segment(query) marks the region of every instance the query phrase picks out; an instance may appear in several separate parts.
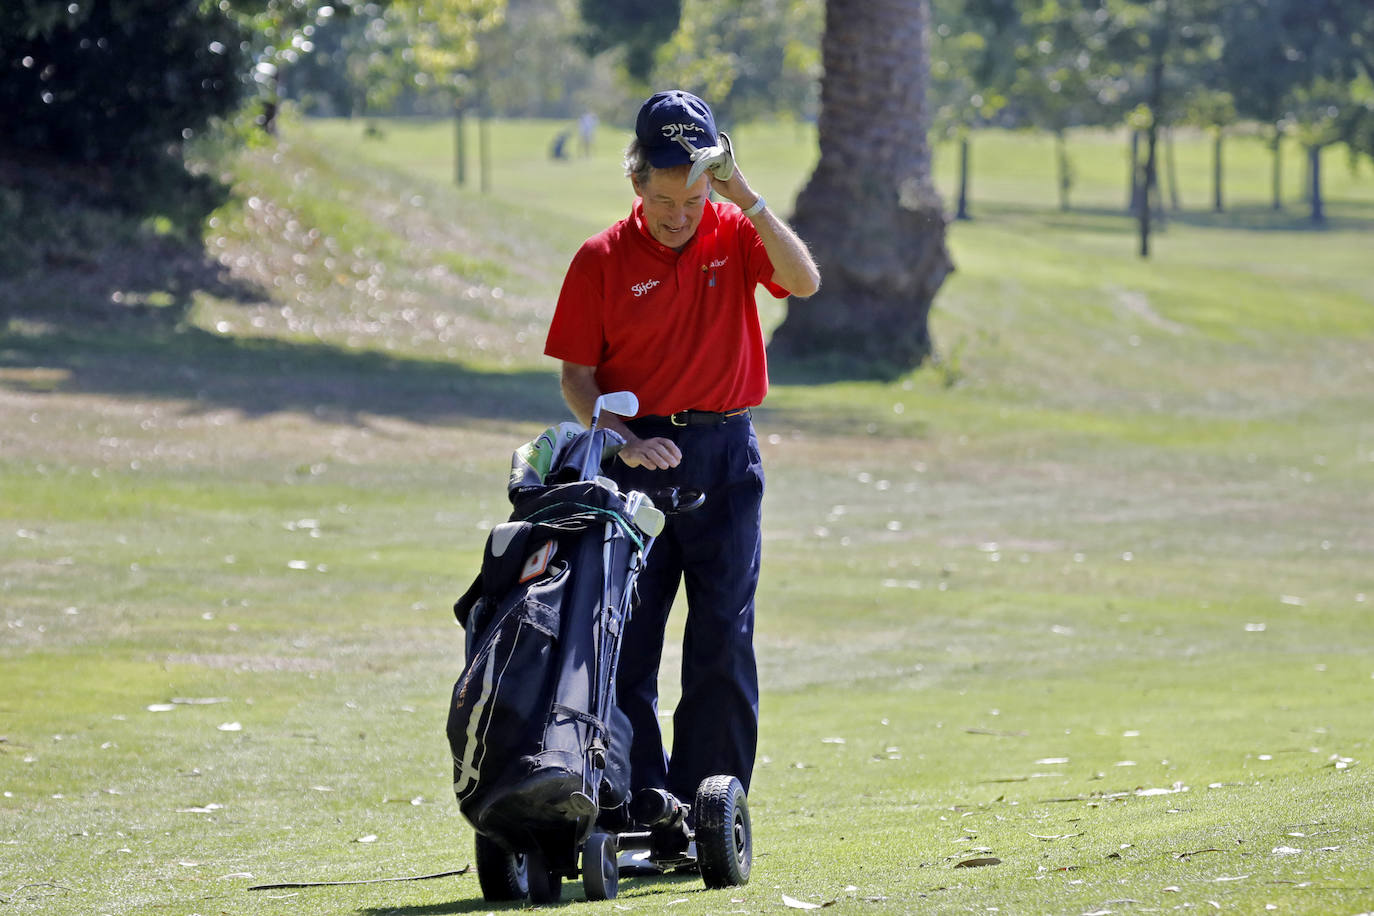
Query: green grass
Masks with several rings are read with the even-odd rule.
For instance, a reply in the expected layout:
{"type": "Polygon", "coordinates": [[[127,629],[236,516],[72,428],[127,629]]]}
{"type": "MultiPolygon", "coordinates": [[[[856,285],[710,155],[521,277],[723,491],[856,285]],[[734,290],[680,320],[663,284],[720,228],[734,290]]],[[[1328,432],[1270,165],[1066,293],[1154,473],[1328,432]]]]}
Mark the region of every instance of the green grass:
{"type": "MultiPolygon", "coordinates": [[[[764,690],[760,758],[751,799],[759,855],[749,887],[708,893],[694,877],[632,882],[595,912],[786,912],[783,895],[852,913],[1358,912],[1374,909],[1370,704],[1373,699],[1374,294],[1367,280],[1374,184],[1329,164],[1330,227],[1311,231],[1294,190],[1283,212],[1269,213],[1267,151],[1254,139],[1228,145],[1234,211],[1209,214],[1207,141],[1179,137],[1184,202],[1142,262],[1120,203],[1124,144],[1114,136],[1074,136],[1077,210],[1058,211],[1048,139],[988,132],[975,138],[974,220],[950,225],[953,273],[931,313],[940,361],[892,383],[779,381],[756,418],[769,477],[757,639],[764,690]]],[[[390,877],[441,872],[471,861],[471,835],[449,793],[442,718],[462,647],[447,608],[472,576],[487,528],[504,517],[508,452],[564,412],[541,342],[563,268],[577,242],[629,208],[615,131],[604,127],[591,160],[548,161],[552,122],[495,122],[490,192],[449,186],[452,125],[386,122],[379,142],[345,121],[289,125],[281,149],[249,151],[227,165],[238,194],[207,226],[207,250],[232,280],[148,309],[111,307],[108,287],[50,281],[45,302],[12,316],[0,342],[0,907],[16,913],[487,913],[474,878],[250,892],[253,883],[390,877]]],[[[790,201],[816,156],[804,129],[744,125],[734,132],[749,177],[773,201],[790,201]]],[[[937,177],[948,196],[953,149],[938,147],[937,177]]],[[[126,286],[127,300],[164,291],[126,286]]]]}

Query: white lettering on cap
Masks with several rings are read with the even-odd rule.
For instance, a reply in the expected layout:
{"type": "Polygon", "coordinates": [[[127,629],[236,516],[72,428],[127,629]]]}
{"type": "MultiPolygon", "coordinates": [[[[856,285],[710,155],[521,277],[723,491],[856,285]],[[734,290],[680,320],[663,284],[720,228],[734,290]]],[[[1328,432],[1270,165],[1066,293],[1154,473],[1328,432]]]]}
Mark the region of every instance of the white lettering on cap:
{"type": "Polygon", "coordinates": [[[685,123],[672,123],[661,125],[661,131],[666,139],[673,140],[688,133],[697,134],[702,134],[706,131],[699,125],[691,122],[685,123]]]}

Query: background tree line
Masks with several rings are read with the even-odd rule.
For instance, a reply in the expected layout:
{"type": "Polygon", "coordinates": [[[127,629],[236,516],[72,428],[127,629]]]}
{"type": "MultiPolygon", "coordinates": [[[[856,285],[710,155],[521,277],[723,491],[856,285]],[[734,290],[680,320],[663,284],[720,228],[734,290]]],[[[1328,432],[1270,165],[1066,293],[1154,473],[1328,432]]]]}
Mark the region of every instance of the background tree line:
{"type": "MultiPolygon", "coordinates": [[[[956,214],[968,218],[973,129],[987,125],[1047,131],[1057,139],[1060,206],[1072,205],[1073,173],[1067,133],[1075,127],[1129,128],[1130,168],[1123,201],[1139,218],[1140,255],[1149,256],[1152,224],[1163,215],[1171,129],[1189,125],[1214,134],[1214,207],[1221,210],[1225,137],[1260,130],[1273,140],[1274,204],[1278,206],[1281,140],[1292,135],[1306,149],[1307,197],[1314,222],[1322,221],[1321,149],[1344,142],[1354,163],[1374,153],[1374,5],[1367,0],[826,0],[673,0],[652,4],[613,0],[12,0],[0,10],[0,110],[8,113],[0,157],[94,165],[115,199],[135,208],[189,178],[180,165],[183,144],[213,123],[230,119],[271,133],[282,99],[293,99],[308,112],[356,115],[415,113],[457,116],[461,143],[464,114],[569,117],[588,111],[623,127],[649,88],[675,84],[709,97],[723,124],[745,119],[817,120],[821,157],[815,173],[798,198],[797,226],[805,229],[829,279],[812,304],[792,307],[773,345],[808,359],[836,346],[886,374],[916,364],[931,350],[925,314],[950,264],[944,245],[945,208],[931,184],[929,133],[959,139],[963,151],[956,214]],[[851,313],[857,318],[841,329],[826,321],[851,313]],[[862,222],[850,202],[864,201],[862,222]]],[[[22,193],[0,195],[0,215],[23,210],[22,193]]],[[[190,175],[189,185],[202,191],[213,182],[190,175]]]]}
{"type": "MultiPolygon", "coordinates": [[[[131,166],[173,152],[178,143],[252,99],[252,118],[271,130],[278,100],[291,97],[313,114],[448,114],[459,108],[509,116],[573,117],[586,110],[616,124],[649,87],[674,83],[711,98],[724,119],[817,119],[824,4],[811,0],[687,0],[658,4],[600,0],[88,0],[15,0],[0,10],[0,107],[10,113],[4,145],[73,160],[131,166]]],[[[1160,197],[1161,140],[1173,126],[1212,131],[1217,143],[1216,207],[1224,207],[1220,179],[1226,135],[1262,130],[1274,144],[1277,201],[1280,139],[1291,135],[1309,151],[1312,216],[1321,219],[1319,150],[1343,141],[1356,153],[1374,153],[1374,4],[1352,0],[933,0],[930,96],[938,135],[967,142],[971,129],[987,125],[1044,130],[1058,138],[1060,205],[1071,205],[1073,178],[1065,134],[1074,127],[1131,127],[1137,139],[1139,165],[1127,194],[1132,207],[1160,197]]],[[[966,179],[955,209],[970,216],[966,179]]]]}

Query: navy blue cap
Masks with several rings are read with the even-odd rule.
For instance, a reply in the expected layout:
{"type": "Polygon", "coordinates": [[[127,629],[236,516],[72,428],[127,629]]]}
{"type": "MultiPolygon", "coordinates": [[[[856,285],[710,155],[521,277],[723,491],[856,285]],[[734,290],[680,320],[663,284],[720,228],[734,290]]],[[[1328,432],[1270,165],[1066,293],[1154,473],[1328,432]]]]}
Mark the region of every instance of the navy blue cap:
{"type": "Polygon", "coordinates": [[[641,106],[636,123],[636,136],[650,164],[656,168],[665,168],[690,163],[690,154],[678,141],[677,137],[684,137],[695,149],[718,145],[718,136],[714,117],[708,105],[695,95],[681,90],[671,90],[654,94],[641,106]]]}

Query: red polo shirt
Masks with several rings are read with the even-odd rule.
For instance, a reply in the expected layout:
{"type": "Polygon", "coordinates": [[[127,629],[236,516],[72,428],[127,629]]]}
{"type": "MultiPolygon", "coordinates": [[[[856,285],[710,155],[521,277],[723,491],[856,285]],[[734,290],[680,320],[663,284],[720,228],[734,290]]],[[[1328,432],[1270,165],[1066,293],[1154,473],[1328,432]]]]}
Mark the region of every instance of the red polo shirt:
{"type": "Polygon", "coordinates": [[[586,241],[574,257],[566,275],[546,341],[545,354],[567,362],[596,367],[595,378],[600,391],[631,390],[639,397],[640,414],[666,415],[685,409],[724,411],[760,404],[767,391],[766,353],[754,297],[755,285],[761,283],[778,299],[789,293],[772,282],[773,268],[755,228],[734,204],[707,202],[694,238],[679,252],[654,240],[644,223],[642,201],[637,200],[630,216],[586,241]]]}

